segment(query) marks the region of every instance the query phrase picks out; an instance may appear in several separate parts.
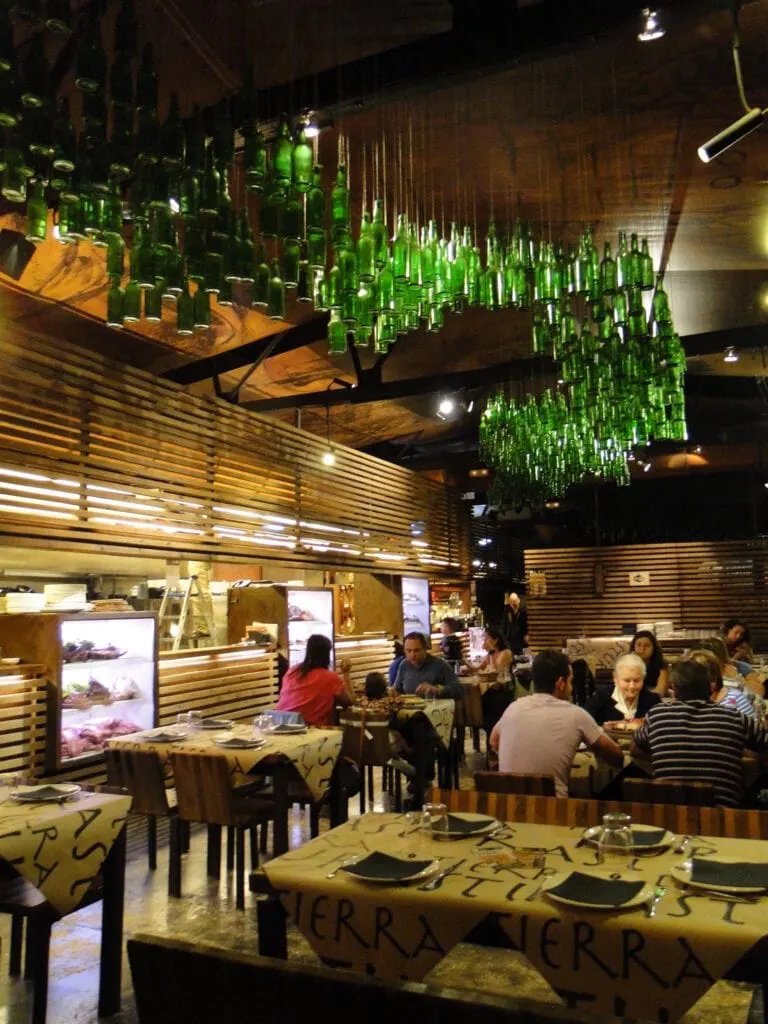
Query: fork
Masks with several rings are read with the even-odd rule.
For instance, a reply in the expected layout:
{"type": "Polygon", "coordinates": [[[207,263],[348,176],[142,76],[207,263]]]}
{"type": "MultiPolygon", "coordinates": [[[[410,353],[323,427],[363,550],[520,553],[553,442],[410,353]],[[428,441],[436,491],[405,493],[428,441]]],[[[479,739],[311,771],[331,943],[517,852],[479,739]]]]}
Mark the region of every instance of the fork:
{"type": "Polygon", "coordinates": [[[697,889],[695,890],[683,885],[681,889],[682,894],[687,898],[698,897],[705,897],[721,901],[725,901],[737,903],[750,903],[754,904],[760,902],[762,896],[757,894],[751,895],[732,893],[714,889],[701,890],[697,889]]]}
{"type": "Polygon", "coordinates": [[[437,874],[435,877],[425,884],[417,887],[421,891],[434,891],[441,885],[443,880],[457,870],[457,865],[453,865],[437,874]]]}

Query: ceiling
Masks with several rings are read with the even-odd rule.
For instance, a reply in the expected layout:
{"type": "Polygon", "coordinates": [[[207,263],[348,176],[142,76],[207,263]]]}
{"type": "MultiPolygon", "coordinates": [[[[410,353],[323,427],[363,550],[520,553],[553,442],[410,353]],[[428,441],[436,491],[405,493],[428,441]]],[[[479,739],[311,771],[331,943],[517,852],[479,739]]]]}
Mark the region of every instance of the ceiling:
{"type": "MultiPolygon", "coordinates": [[[[662,266],[678,330],[690,356],[687,381],[692,441],[753,443],[764,435],[768,411],[756,382],[767,373],[762,344],[768,312],[768,132],[756,132],[708,166],[697,160],[696,147],[741,114],[730,55],[731,16],[727,6],[709,2],[672,3],[663,13],[666,35],[653,43],[639,44],[636,5],[616,1],[602,31],[573,20],[559,39],[556,24],[540,48],[534,33],[515,51],[485,41],[490,50],[479,52],[468,37],[451,63],[432,69],[452,26],[453,4],[439,0],[391,0],[382,6],[348,0],[226,0],[214,5],[198,0],[138,0],[140,36],[154,41],[161,88],[172,82],[187,113],[193,103],[212,104],[240,84],[250,60],[260,89],[290,80],[308,106],[327,89],[321,71],[401,47],[401,62],[375,57],[361,65],[354,90],[340,96],[329,127],[318,140],[320,162],[332,168],[341,136],[350,150],[353,214],[359,217],[364,166],[370,203],[375,159],[388,154],[386,188],[390,210],[407,201],[412,214],[473,222],[482,236],[491,216],[504,225],[521,215],[545,236],[575,241],[584,223],[594,224],[599,243],[623,228],[648,236],[654,258],[662,266]],[[738,345],[739,363],[723,363],[725,344],[738,345]],[[397,69],[384,82],[376,68],[397,69]]],[[[49,236],[17,282],[1,276],[0,320],[7,328],[55,336],[182,382],[200,393],[233,392],[247,407],[264,410],[264,400],[315,395],[300,411],[303,428],[416,465],[444,465],[459,454],[472,458],[478,408],[458,421],[444,422],[435,417],[436,396],[447,387],[466,386],[468,398],[480,399],[493,385],[513,378],[536,387],[552,373],[548,362],[531,360],[530,315],[513,310],[473,310],[449,316],[440,333],[415,332],[397,342],[377,371],[374,352],[329,357],[321,318],[308,307],[291,301],[284,325],[244,307],[216,308],[212,329],[187,339],[176,336],[170,308],[161,324],[118,333],[103,325],[106,289],[103,254],[89,246],[64,247],[49,236]]],[[[768,1],[745,3],[741,12],[742,61],[749,102],[764,104],[763,71],[768,30],[768,1]]],[[[558,4],[520,4],[521,17],[536,9],[551,14],[558,4]]],[[[0,227],[19,228],[18,214],[0,214],[0,227]]],[[[295,408],[271,409],[267,414],[295,420],[295,408]]],[[[243,181],[236,173],[233,194],[242,194],[243,181]]]]}

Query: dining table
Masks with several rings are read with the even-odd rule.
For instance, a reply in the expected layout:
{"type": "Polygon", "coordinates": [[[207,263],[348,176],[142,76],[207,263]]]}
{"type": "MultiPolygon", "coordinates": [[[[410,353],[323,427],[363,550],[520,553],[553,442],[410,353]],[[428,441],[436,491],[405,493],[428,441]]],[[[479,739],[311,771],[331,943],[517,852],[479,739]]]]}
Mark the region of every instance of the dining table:
{"type": "Polygon", "coordinates": [[[343,797],[337,785],[337,774],[334,770],[341,751],[342,731],[337,728],[308,728],[302,733],[264,732],[262,745],[232,749],[220,744],[231,736],[249,741],[254,738],[252,726],[244,724],[236,724],[225,732],[210,730],[176,732],[177,738],[169,740],[162,738],[162,734],[173,737],[176,727],[148,730],[109,740],[109,748],[153,752],[164,766],[170,768],[170,756],[176,752],[188,754],[219,755],[227,761],[233,786],[243,783],[253,776],[267,776],[271,778],[274,803],[274,854],[286,853],[289,847],[288,812],[294,798],[290,786],[295,781],[303,782],[312,799],[319,802],[328,796],[331,804],[331,822],[337,824],[346,817],[343,797]]]}
{"type": "Polygon", "coordinates": [[[123,794],[80,791],[68,800],[45,802],[17,802],[12,786],[2,786],[0,790],[0,860],[37,889],[49,905],[53,916],[62,917],[77,910],[101,871],[103,894],[98,1013],[101,1017],[117,1013],[120,1007],[126,838],[124,830],[132,798],[123,794]]]}
{"type": "Polygon", "coordinates": [[[726,977],[768,986],[768,898],[725,897],[688,887],[678,876],[686,860],[714,871],[720,858],[759,865],[755,870],[768,873],[768,844],[756,840],[686,836],[684,850],[677,846],[682,837],[666,835],[662,847],[632,852],[606,869],[582,828],[518,822],[494,824],[486,835],[445,839],[423,829],[413,815],[368,814],[327,832],[298,849],[269,862],[251,876],[251,890],[267,895],[259,904],[259,943],[263,955],[286,956],[285,925],[290,919],[324,963],[387,979],[421,981],[460,941],[473,941],[518,951],[546,979],[563,1002],[573,1008],[620,1017],[665,1021],[673,1024],[719,980],[726,977]],[[404,861],[433,863],[413,884],[368,882],[351,874],[363,857],[383,854],[404,861]],[[636,892],[634,905],[596,909],[579,887],[618,883],[636,892]],[[547,889],[575,884],[580,895],[576,902],[565,902],[547,889]]]}

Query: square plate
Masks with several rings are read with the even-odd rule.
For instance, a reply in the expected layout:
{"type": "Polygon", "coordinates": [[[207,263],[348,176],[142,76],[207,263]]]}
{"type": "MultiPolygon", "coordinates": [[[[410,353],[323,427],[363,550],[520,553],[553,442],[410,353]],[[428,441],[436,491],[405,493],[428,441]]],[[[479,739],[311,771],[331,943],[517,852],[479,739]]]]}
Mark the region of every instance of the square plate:
{"type": "Polygon", "coordinates": [[[22,803],[63,802],[81,792],[81,786],[74,784],[45,784],[38,786],[21,786],[12,792],[13,799],[22,803]]]}
{"type": "Polygon", "coordinates": [[[426,860],[413,860],[396,857],[380,852],[373,852],[360,860],[342,867],[341,870],[363,881],[382,884],[402,883],[425,879],[438,870],[440,863],[440,859],[426,860]]]}
{"type": "Polygon", "coordinates": [[[233,750],[250,749],[255,749],[265,745],[265,740],[245,737],[233,736],[223,736],[215,738],[215,745],[220,748],[233,750]]]}
{"type": "MultiPolygon", "coordinates": [[[[674,844],[677,840],[677,836],[666,829],[651,826],[632,824],[631,829],[633,841],[631,849],[639,851],[647,851],[664,849],[674,844]]],[[[586,829],[583,834],[583,838],[589,842],[596,845],[603,827],[598,825],[586,829]]]]}
{"type": "Polygon", "coordinates": [[[218,718],[213,717],[201,719],[201,728],[204,730],[228,730],[232,728],[234,724],[234,721],[226,718],[218,718]]]}
{"type": "Polygon", "coordinates": [[[675,880],[693,889],[698,889],[702,891],[715,890],[728,893],[748,895],[753,894],[757,895],[765,894],[768,887],[768,879],[765,883],[760,875],[764,872],[768,876],[768,863],[751,863],[719,855],[711,858],[694,858],[672,868],[671,873],[675,880]],[[729,867],[735,873],[739,868],[747,884],[735,884],[733,880],[720,882],[717,878],[717,865],[723,865],[722,876],[726,879],[729,867]],[[749,870],[759,869],[758,884],[749,881],[749,870]],[[691,880],[698,867],[701,876],[699,880],[691,880]],[[707,878],[702,882],[701,877],[707,878]]]}
{"type": "Polygon", "coordinates": [[[606,871],[597,872],[572,871],[551,876],[541,885],[541,891],[556,902],[581,908],[597,910],[622,910],[646,903],[654,896],[654,887],[641,880],[629,881],[614,877],[614,874],[606,871]]]}
{"type": "Polygon", "coordinates": [[[438,839],[447,838],[462,838],[482,836],[501,828],[502,824],[496,819],[486,815],[466,812],[468,813],[449,813],[447,816],[448,830],[441,830],[433,828],[430,830],[433,837],[438,839]]]}

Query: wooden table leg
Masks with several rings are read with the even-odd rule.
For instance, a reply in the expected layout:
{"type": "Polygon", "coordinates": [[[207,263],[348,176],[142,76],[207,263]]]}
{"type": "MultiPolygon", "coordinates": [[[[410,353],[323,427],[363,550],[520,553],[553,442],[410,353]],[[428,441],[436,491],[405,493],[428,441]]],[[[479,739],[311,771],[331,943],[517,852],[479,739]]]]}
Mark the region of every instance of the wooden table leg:
{"type": "Polygon", "coordinates": [[[258,943],[259,955],[283,959],[287,959],[287,936],[286,927],[287,915],[277,896],[271,896],[257,901],[258,943]]]}
{"type": "Polygon", "coordinates": [[[126,848],[126,830],[124,826],[115,841],[103,865],[104,885],[100,966],[100,978],[98,1012],[99,1016],[111,1016],[120,1010],[125,876],[126,848]]]}
{"type": "Polygon", "coordinates": [[[208,824],[207,829],[207,874],[209,878],[219,879],[221,872],[221,825],[208,824]]]}
{"type": "Polygon", "coordinates": [[[273,781],[274,811],[275,816],[274,823],[274,841],[273,852],[276,857],[288,852],[289,847],[288,826],[289,801],[288,794],[288,777],[290,772],[294,771],[293,766],[288,763],[277,763],[271,766],[273,781]]]}
{"type": "MultiPolygon", "coordinates": [[[[333,829],[348,820],[348,800],[347,793],[342,781],[341,773],[337,764],[331,778],[329,793],[330,824],[333,829]]],[[[366,783],[361,771],[361,787],[366,783]]]]}

